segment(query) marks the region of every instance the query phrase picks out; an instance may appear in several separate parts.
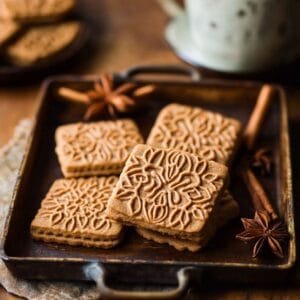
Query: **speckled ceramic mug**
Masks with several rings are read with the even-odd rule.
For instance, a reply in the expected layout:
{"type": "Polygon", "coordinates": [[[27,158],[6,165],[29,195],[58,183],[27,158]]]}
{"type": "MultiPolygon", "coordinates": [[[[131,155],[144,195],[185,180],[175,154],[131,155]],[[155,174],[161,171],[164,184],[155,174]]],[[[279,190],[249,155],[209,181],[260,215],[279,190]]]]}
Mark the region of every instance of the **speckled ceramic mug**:
{"type": "Polygon", "coordinates": [[[185,12],[188,24],[189,34],[195,46],[199,52],[205,65],[214,69],[225,71],[235,71],[248,72],[265,70],[275,66],[290,62],[300,57],[300,0],[185,0],[185,12]]]}

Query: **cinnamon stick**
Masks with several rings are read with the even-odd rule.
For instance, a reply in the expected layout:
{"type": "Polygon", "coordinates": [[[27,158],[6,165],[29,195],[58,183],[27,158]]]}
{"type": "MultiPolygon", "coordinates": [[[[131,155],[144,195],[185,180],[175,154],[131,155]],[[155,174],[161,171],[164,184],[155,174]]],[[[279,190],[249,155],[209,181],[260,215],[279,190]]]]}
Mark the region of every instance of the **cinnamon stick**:
{"type": "Polygon", "coordinates": [[[256,210],[265,210],[269,213],[270,213],[273,219],[275,219],[278,217],[274,210],[266,193],[260,182],[250,168],[247,167],[242,170],[242,176],[250,194],[251,194],[252,201],[254,206],[256,210]]]}
{"type": "Polygon", "coordinates": [[[58,90],[58,95],[64,98],[73,102],[75,102],[85,104],[89,104],[90,100],[88,95],[84,93],[79,92],[69,88],[64,87],[60,87],[58,90]]]}
{"type": "Polygon", "coordinates": [[[133,93],[133,97],[142,97],[152,93],[156,88],[154,85],[145,85],[147,86],[143,86],[136,89],[133,93]]]}
{"type": "Polygon", "coordinates": [[[271,101],[273,95],[275,90],[271,85],[264,85],[261,90],[258,97],[256,104],[251,115],[244,133],[244,141],[246,146],[248,150],[252,150],[255,144],[258,135],[260,130],[266,114],[269,108],[271,101]]]}

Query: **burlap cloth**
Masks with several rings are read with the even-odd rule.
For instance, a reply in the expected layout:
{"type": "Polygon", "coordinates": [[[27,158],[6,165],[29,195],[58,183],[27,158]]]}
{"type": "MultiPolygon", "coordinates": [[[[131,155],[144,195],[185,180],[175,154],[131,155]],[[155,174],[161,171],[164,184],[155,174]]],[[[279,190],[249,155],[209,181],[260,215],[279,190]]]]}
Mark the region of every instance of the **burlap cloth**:
{"type": "MultiPolygon", "coordinates": [[[[81,283],[51,282],[26,281],[17,279],[12,276],[6,267],[2,260],[0,260],[0,284],[9,292],[28,299],[50,300],[67,299],[98,299],[99,297],[98,293],[94,285],[81,283]]],[[[0,236],[2,235],[4,222],[6,217],[12,194],[13,187],[16,179],[16,172],[20,165],[23,156],[26,143],[31,128],[32,122],[29,120],[22,120],[16,128],[13,138],[0,150],[0,236]]]]}

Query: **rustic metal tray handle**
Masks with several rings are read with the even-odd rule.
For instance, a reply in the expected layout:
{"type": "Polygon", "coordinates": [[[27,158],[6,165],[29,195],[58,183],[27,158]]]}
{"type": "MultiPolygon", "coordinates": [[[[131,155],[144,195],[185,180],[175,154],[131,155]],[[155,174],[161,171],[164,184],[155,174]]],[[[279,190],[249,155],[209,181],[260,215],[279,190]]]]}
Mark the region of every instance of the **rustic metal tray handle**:
{"type": "Polygon", "coordinates": [[[95,262],[87,266],[84,271],[86,276],[88,280],[92,280],[96,282],[98,288],[100,293],[100,297],[106,299],[174,299],[178,298],[184,294],[187,290],[189,286],[190,277],[189,272],[195,268],[190,267],[186,267],[181,269],[177,272],[178,286],[175,288],[170,290],[158,292],[159,291],[138,291],[116,290],[108,287],[105,282],[106,277],[106,273],[104,268],[101,263],[95,262]]]}
{"type": "Polygon", "coordinates": [[[199,82],[202,78],[201,74],[195,69],[191,67],[186,66],[174,65],[144,65],[140,66],[136,66],[128,69],[120,73],[120,76],[125,80],[129,80],[136,76],[137,75],[153,74],[166,75],[181,75],[179,76],[185,75],[189,77],[191,81],[195,82],[199,82]]]}

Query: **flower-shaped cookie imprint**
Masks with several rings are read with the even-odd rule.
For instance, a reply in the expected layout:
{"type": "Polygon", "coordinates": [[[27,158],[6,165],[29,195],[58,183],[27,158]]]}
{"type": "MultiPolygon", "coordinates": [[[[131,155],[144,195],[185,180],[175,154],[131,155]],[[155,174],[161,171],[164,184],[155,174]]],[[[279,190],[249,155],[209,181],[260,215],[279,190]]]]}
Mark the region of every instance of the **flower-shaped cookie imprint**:
{"type": "Polygon", "coordinates": [[[44,219],[50,227],[64,231],[75,233],[87,233],[104,234],[110,230],[114,226],[118,226],[115,221],[106,218],[105,213],[108,199],[117,180],[117,177],[112,176],[105,178],[98,178],[94,177],[86,179],[66,179],[58,180],[54,183],[46,197],[42,202],[42,206],[38,214],[38,217],[44,219]]]}
{"type": "Polygon", "coordinates": [[[179,150],[184,151],[198,155],[203,158],[220,162],[225,163],[229,160],[233,153],[240,129],[240,124],[235,120],[223,116],[217,113],[214,113],[197,108],[175,104],[171,104],[162,111],[148,139],[147,143],[154,146],[179,150]]]}
{"type": "Polygon", "coordinates": [[[89,164],[106,163],[112,161],[120,162],[126,160],[132,148],[137,144],[143,142],[134,123],[129,120],[119,120],[115,121],[107,121],[87,124],[81,123],[64,126],[58,131],[59,135],[59,142],[57,146],[57,152],[62,155],[64,163],[89,164]]]}
{"type": "Polygon", "coordinates": [[[121,176],[121,180],[122,188],[118,190],[115,196],[118,200],[126,204],[128,214],[136,219],[140,219],[149,223],[176,229],[181,230],[185,230],[193,226],[193,222],[198,220],[203,221],[207,219],[214,205],[213,196],[215,196],[222,187],[222,180],[217,175],[210,172],[208,166],[208,162],[197,157],[183,152],[173,151],[169,151],[153,148],[149,148],[140,155],[131,155],[129,164],[127,163],[125,172],[121,176]]]}

